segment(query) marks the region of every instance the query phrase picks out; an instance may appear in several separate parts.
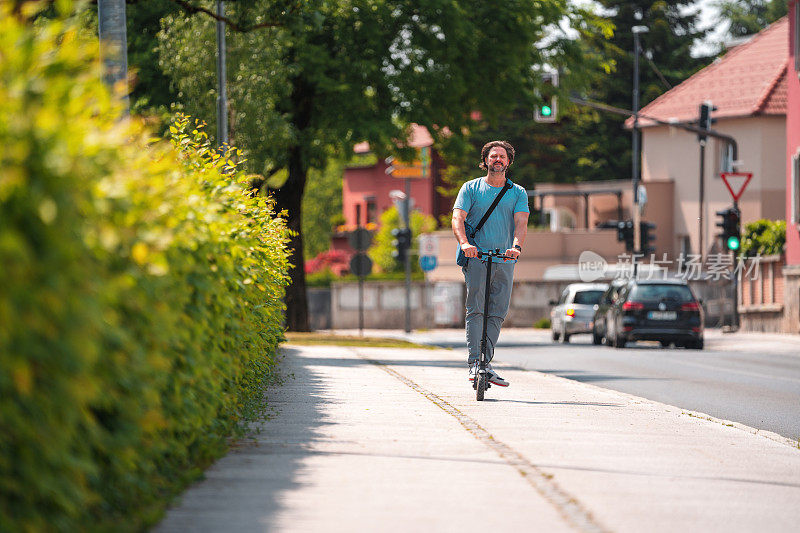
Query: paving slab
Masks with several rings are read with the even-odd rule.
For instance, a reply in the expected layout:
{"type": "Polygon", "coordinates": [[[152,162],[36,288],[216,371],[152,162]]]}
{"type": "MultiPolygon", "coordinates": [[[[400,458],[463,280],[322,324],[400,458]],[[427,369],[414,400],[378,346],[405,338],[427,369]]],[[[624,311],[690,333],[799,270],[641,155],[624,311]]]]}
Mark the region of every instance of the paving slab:
{"type": "Polygon", "coordinates": [[[497,528],[509,531],[796,531],[800,520],[800,448],[788,439],[659,403],[546,374],[495,365],[512,386],[490,388],[485,402],[476,402],[460,351],[287,346],[282,367],[287,376],[284,385],[269,390],[268,400],[275,413],[253,438],[240,444],[207,471],[205,479],[191,487],[173,507],[155,531],[476,531],[497,528]]]}

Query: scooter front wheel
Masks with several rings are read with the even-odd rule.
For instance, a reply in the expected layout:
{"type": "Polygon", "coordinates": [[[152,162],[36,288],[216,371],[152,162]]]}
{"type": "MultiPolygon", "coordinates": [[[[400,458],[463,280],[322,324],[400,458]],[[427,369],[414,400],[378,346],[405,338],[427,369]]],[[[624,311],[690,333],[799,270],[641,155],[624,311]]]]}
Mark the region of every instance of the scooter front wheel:
{"type": "Polygon", "coordinates": [[[488,373],[479,374],[479,375],[476,379],[477,384],[476,391],[476,397],[477,401],[484,401],[485,392],[488,387],[488,373]]]}

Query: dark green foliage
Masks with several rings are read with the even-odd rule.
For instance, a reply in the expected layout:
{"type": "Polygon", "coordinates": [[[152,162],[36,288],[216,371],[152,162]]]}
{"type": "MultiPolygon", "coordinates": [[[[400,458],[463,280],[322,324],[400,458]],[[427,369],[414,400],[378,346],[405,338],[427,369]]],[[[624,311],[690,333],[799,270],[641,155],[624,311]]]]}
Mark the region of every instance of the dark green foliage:
{"type": "Polygon", "coordinates": [[[737,37],[755,34],[759,32],[788,13],[788,7],[787,0],[722,0],[714,4],[720,11],[719,18],[720,22],[729,24],[728,35],[737,37]]]}
{"type": "Polygon", "coordinates": [[[176,101],[177,95],[168,78],[159,66],[156,35],[161,30],[160,21],[163,17],[180,11],[179,5],[169,0],[149,0],[128,5],[126,10],[128,53],[128,65],[134,76],[131,95],[131,108],[134,113],[162,113],[170,109],[172,103],[176,101]]]}
{"type": "Polygon", "coordinates": [[[631,178],[631,131],[624,129],[625,117],[571,104],[567,97],[573,92],[592,100],[625,109],[632,109],[633,69],[633,40],[631,28],[637,25],[647,25],[650,31],[640,35],[643,55],[640,59],[640,108],[668,90],[648,60],[652,61],[671,86],[676,85],[707,64],[710,59],[690,57],[691,47],[706,33],[697,28],[696,10],[689,9],[695,2],[687,0],[674,2],[601,0],[600,4],[608,11],[605,21],[614,27],[613,35],[589,28],[566,50],[564,60],[553,65],[561,70],[560,84],[559,119],[556,124],[541,124],[533,122],[533,108],[521,99],[512,112],[493,117],[482,126],[472,130],[472,145],[465,157],[455,157],[456,164],[449,171],[448,179],[456,186],[481,174],[476,156],[484,142],[494,139],[508,139],[517,149],[517,160],[511,168],[511,179],[529,189],[539,182],[574,182],[631,178]]]}
{"type": "Polygon", "coordinates": [[[333,227],[338,220],[342,218],[342,189],[344,166],[340,161],[332,158],[324,170],[311,169],[308,176],[308,186],[303,199],[303,228],[305,251],[305,257],[311,258],[330,248],[333,227]]]}
{"type": "Polygon", "coordinates": [[[223,157],[211,149],[205,134],[184,116],[171,127],[172,143],[154,140],[141,122],[120,120],[121,108],[101,82],[96,36],[82,34],[71,20],[40,20],[36,28],[8,13],[5,2],[0,7],[0,224],[0,531],[136,531],[156,521],[169,499],[225,450],[227,438],[241,431],[261,411],[261,397],[282,333],[282,296],[287,277],[286,229],[267,199],[246,194],[247,177],[229,164],[234,152],[223,157]]]}
{"type": "Polygon", "coordinates": [[[758,255],[778,255],[783,253],[786,239],[786,220],[771,221],[771,220],[762,219],[757,221],[745,224],[744,233],[741,245],[741,256],[750,257],[758,255]]]}

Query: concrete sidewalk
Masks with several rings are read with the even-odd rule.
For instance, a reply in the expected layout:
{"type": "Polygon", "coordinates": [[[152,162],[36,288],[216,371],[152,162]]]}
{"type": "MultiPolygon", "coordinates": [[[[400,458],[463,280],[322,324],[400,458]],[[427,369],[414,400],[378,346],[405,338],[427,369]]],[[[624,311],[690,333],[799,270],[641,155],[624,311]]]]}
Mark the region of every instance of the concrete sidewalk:
{"type": "Polygon", "coordinates": [[[501,374],[512,383],[508,389],[490,388],[485,402],[476,402],[460,352],[444,350],[416,350],[285,346],[286,385],[269,390],[268,399],[275,413],[251,442],[241,444],[207,471],[206,479],[188,490],[155,531],[483,531],[490,528],[505,531],[796,531],[800,518],[800,448],[788,440],[632,396],[536,372],[506,369],[501,374]]]}

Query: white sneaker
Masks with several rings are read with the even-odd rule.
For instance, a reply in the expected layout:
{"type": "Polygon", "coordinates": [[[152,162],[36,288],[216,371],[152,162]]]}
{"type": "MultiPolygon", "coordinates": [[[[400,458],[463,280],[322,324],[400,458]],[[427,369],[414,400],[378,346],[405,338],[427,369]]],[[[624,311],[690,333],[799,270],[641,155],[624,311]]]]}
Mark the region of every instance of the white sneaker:
{"type": "Polygon", "coordinates": [[[492,368],[490,364],[487,364],[486,367],[487,371],[489,374],[489,382],[496,385],[503,387],[508,387],[509,383],[499,376],[492,368]]]}

